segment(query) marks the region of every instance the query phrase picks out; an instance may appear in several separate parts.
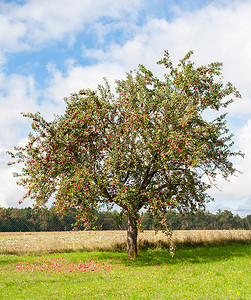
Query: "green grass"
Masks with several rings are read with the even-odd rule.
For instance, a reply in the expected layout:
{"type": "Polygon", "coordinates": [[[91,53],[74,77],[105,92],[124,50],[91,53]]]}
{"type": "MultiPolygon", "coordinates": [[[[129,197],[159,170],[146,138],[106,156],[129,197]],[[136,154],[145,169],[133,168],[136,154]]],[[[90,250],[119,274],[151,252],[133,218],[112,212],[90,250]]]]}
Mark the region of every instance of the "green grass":
{"type": "Polygon", "coordinates": [[[83,252],[51,254],[39,256],[20,256],[4,255],[0,256],[0,299],[126,299],[246,299],[251,299],[251,266],[250,262],[251,252],[250,245],[234,244],[232,245],[181,249],[176,251],[175,256],[171,257],[168,250],[155,250],[141,251],[138,260],[128,260],[125,253],[107,252],[83,252]]]}

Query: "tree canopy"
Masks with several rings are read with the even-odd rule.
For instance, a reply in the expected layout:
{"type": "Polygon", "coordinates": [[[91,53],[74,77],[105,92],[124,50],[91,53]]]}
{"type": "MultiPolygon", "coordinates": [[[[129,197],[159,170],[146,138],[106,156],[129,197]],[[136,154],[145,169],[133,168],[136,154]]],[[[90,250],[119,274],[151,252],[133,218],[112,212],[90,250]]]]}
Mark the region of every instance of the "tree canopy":
{"type": "Polygon", "coordinates": [[[135,72],[128,72],[125,79],[117,80],[114,93],[106,80],[94,91],[88,89],[82,90],[65,99],[66,105],[65,113],[48,122],[38,113],[25,113],[24,116],[32,119],[32,132],[25,147],[17,147],[10,153],[17,162],[23,164],[22,172],[15,175],[20,177],[18,183],[28,190],[24,197],[33,199],[38,206],[44,205],[50,198],[54,199],[53,205],[61,212],[72,208],[79,209],[79,218],[87,225],[98,208],[103,205],[110,208],[116,203],[128,217],[128,256],[137,256],[137,228],[140,224],[139,212],[142,207],[158,220],[159,228],[170,234],[164,215],[169,210],[184,212],[203,208],[206,202],[211,200],[206,191],[215,183],[215,176],[219,173],[225,178],[237,172],[230,157],[243,154],[232,151],[233,140],[226,126],[226,114],[220,114],[220,109],[228,106],[233,100],[226,96],[233,94],[236,98],[241,96],[231,83],[224,84],[222,76],[222,64],[217,62],[198,67],[190,59],[191,51],[174,67],[167,51],[165,51],[164,58],[157,63],[168,69],[161,80],[141,64],[135,72]],[[204,112],[209,110],[218,111],[217,117],[213,121],[206,120],[204,112]]]}

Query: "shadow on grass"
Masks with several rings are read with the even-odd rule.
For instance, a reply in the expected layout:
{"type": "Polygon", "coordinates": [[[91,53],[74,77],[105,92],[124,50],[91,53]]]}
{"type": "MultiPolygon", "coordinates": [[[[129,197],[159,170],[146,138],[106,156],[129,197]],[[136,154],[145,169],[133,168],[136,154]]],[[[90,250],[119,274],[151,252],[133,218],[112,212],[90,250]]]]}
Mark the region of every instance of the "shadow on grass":
{"type": "Polygon", "coordinates": [[[123,245],[118,246],[116,249],[104,251],[96,251],[92,252],[85,249],[77,252],[71,251],[48,253],[40,255],[22,255],[18,256],[14,255],[0,255],[0,265],[11,264],[17,264],[20,260],[36,261],[37,257],[46,256],[61,257],[75,261],[86,260],[97,260],[104,263],[128,266],[133,266],[137,267],[146,266],[155,266],[168,265],[183,264],[187,265],[192,264],[197,264],[230,259],[234,257],[251,257],[251,249],[250,244],[236,243],[229,245],[214,245],[199,247],[195,247],[195,245],[188,247],[184,247],[176,250],[173,258],[170,254],[169,249],[153,248],[153,249],[140,245],[139,255],[137,259],[135,260],[128,259],[123,245]]]}
{"type": "Polygon", "coordinates": [[[118,264],[118,263],[122,264],[126,266],[153,266],[183,264],[194,264],[225,260],[235,257],[251,257],[251,249],[250,245],[236,244],[231,245],[217,246],[190,248],[180,249],[175,251],[175,255],[172,257],[168,249],[143,250],[139,251],[139,257],[135,260],[128,259],[125,252],[96,252],[89,255],[94,259],[105,260],[112,264],[114,263],[118,264]]]}

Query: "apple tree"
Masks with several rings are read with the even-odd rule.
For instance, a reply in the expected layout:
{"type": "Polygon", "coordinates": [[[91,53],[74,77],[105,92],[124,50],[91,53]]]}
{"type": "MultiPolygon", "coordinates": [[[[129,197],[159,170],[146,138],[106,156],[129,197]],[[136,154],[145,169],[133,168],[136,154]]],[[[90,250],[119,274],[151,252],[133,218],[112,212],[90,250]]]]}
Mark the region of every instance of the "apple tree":
{"type": "Polygon", "coordinates": [[[233,100],[228,97],[232,93],[236,98],[241,96],[231,83],[224,84],[222,77],[222,64],[217,62],[204,66],[197,67],[190,59],[192,52],[189,52],[175,68],[166,50],[163,59],[158,62],[167,69],[162,79],[155,76],[152,72],[141,65],[133,72],[127,72],[125,79],[115,81],[114,93],[106,80],[94,91],[87,89],[78,92],[65,99],[66,105],[65,113],[48,122],[38,113],[27,113],[23,115],[32,119],[32,131],[29,136],[27,144],[23,147],[15,147],[13,152],[9,152],[14,159],[13,163],[22,163],[22,171],[14,176],[19,176],[18,183],[26,189],[25,198],[30,198],[39,206],[46,204],[50,198],[54,200],[53,204],[59,212],[74,208],[78,210],[78,217],[87,225],[94,216],[94,212],[102,206],[112,207],[116,204],[128,218],[127,237],[127,249],[128,257],[137,257],[137,237],[139,225],[139,210],[145,208],[157,221],[156,229],[161,229],[171,237],[171,232],[165,219],[165,212],[170,211],[193,211],[204,206],[211,199],[207,193],[208,189],[216,184],[215,177],[220,173],[225,179],[236,171],[230,157],[243,154],[231,151],[233,142],[226,126],[226,114],[221,114],[222,109],[228,106],[233,100]],[[215,119],[209,121],[206,117],[208,111],[214,111],[215,119]]]}

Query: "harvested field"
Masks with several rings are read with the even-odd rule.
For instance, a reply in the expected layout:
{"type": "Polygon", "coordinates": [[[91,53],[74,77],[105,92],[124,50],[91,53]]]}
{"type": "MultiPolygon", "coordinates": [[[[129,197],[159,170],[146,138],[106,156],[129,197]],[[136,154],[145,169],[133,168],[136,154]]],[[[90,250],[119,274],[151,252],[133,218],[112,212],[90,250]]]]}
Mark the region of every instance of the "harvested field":
{"type": "MultiPolygon", "coordinates": [[[[124,251],[126,248],[126,231],[72,231],[64,232],[37,232],[15,233],[0,233],[0,254],[38,254],[62,252],[85,251],[124,251]]],[[[251,231],[239,230],[190,230],[188,231],[175,231],[173,235],[173,243],[176,248],[201,246],[226,244],[230,244],[235,242],[250,243],[251,241],[251,231]]],[[[169,245],[169,239],[161,232],[156,233],[153,231],[144,231],[143,233],[139,233],[139,249],[152,248],[167,248],[169,245]]]]}

